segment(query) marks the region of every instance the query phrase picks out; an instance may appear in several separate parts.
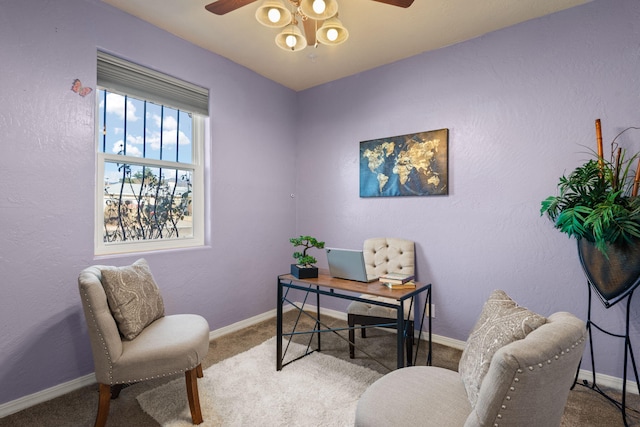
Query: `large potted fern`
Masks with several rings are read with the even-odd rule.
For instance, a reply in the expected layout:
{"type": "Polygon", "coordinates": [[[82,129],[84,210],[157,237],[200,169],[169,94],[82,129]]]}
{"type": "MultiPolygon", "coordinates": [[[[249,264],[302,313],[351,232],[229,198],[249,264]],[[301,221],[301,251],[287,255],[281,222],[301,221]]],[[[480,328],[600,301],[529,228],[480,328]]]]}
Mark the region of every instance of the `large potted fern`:
{"type": "Polygon", "coordinates": [[[610,160],[605,159],[603,153],[600,120],[596,120],[597,152],[593,152],[594,158],[579,166],[567,176],[562,176],[559,181],[557,195],[549,197],[542,202],[540,214],[547,216],[558,230],[577,239],[580,261],[591,284],[597,291],[604,305],[608,307],[622,299],[640,283],[640,199],[637,195],[640,181],[640,170],[639,153],[629,154],[616,143],[618,137],[632,128],[624,129],[611,143],[610,160]]]}

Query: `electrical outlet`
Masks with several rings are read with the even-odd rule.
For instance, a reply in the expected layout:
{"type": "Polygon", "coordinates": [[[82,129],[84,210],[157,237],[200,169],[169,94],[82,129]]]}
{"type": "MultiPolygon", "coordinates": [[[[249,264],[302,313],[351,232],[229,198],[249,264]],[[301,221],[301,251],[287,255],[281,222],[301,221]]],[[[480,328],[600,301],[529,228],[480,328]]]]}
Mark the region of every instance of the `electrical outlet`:
{"type": "Polygon", "coordinates": [[[430,313],[432,318],[435,318],[436,317],[435,312],[435,304],[431,304],[430,309],[430,313]]]}

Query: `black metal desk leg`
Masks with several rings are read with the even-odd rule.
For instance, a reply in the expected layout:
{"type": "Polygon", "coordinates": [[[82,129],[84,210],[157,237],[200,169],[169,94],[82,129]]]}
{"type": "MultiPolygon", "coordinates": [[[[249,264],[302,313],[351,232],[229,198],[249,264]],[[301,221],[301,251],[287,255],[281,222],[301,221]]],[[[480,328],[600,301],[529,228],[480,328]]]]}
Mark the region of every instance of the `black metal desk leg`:
{"type": "Polygon", "coordinates": [[[397,368],[401,368],[404,367],[404,356],[405,358],[404,349],[404,309],[404,300],[401,300],[397,310],[397,368]]]}
{"type": "Polygon", "coordinates": [[[280,279],[278,279],[278,287],[277,316],[277,340],[276,344],[277,350],[277,371],[280,371],[282,368],[282,338],[283,328],[282,324],[283,320],[283,292],[282,283],[280,279]]]}
{"type": "Polygon", "coordinates": [[[428,291],[426,298],[426,302],[429,312],[428,325],[429,329],[429,333],[428,337],[429,341],[429,345],[427,361],[427,365],[430,366],[432,363],[432,323],[431,300],[431,287],[428,291]]]}
{"type": "MultiPolygon", "coordinates": [[[[320,314],[320,294],[318,291],[316,294],[317,299],[316,303],[317,311],[316,324],[315,326],[316,330],[320,330],[320,321],[321,323],[320,314]]],[[[318,351],[321,351],[321,334],[317,332],[316,336],[317,334],[318,351]]],[[[316,286],[316,290],[319,291],[319,286],[316,286]]]]}

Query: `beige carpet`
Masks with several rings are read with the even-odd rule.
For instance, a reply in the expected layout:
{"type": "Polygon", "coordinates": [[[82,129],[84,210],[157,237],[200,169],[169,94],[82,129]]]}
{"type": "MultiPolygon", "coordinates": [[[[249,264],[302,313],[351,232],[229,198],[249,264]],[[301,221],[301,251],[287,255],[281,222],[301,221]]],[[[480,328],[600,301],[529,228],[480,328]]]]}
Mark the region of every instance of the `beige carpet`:
{"type": "MultiPolygon", "coordinates": [[[[62,427],[93,426],[98,404],[98,386],[93,384],[0,419],[0,427],[62,427]]],[[[562,421],[562,427],[618,427],[624,425],[619,410],[603,397],[588,388],[577,386],[570,394],[562,421]]],[[[176,379],[184,383],[184,374],[179,374],[172,378],[153,380],[135,384],[122,390],[119,398],[112,401],[106,427],[157,427],[159,423],[141,409],[136,397],[145,391],[150,390],[176,379]]],[[[213,340],[210,345],[210,350],[203,364],[204,369],[221,361],[246,351],[273,337],[276,331],[275,319],[271,319],[213,340]]],[[[381,330],[370,330],[367,339],[357,338],[357,344],[362,346],[365,351],[391,366],[395,365],[395,335],[381,330]]],[[[366,366],[383,374],[388,371],[360,352],[356,352],[356,359],[350,360],[348,354],[348,344],[333,334],[322,334],[322,353],[362,366],[366,366]]],[[[434,343],[433,365],[456,370],[461,351],[434,343]]],[[[640,427],[640,400],[637,395],[631,395],[628,401],[631,426],[640,427]]],[[[333,327],[346,327],[346,321],[324,316],[323,320],[333,327]]],[[[426,344],[420,344],[419,364],[424,364],[426,344]]],[[[285,313],[286,324],[291,324],[295,319],[295,312],[285,313]]],[[[275,370],[275,356],[273,361],[263,368],[275,370]]],[[[619,399],[619,393],[611,391],[612,395],[619,399]]]]}
{"type": "MultiPolygon", "coordinates": [[[[199,392],[204,421],[203,427],[223,426],[228,427],[255,426],[288,426],[295,427],[330,426],[340,427],[353,425],[358,399],[368,386],[382,375],[377,372],[321,353],[315,352],[286,366],[280,371],[275,371],[276,349],[275,337],[247,351],[218,363],[205,370],[203,378],[198,381],[199,392]]],[[[188,427],[192,425],[184,381],[179,379],[143,393],[137,398],[143,410],[154,418],[160,425],[168,427],[188,427]]],[[[286,361],[304,354],[306,347],[294,343],[289,346],[286,361]]]]}

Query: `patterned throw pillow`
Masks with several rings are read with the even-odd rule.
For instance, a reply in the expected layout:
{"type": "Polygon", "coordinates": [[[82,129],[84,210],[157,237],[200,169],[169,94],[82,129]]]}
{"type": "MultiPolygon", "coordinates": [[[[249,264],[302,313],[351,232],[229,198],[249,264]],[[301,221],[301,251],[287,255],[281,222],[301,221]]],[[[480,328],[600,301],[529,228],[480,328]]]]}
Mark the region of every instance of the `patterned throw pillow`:
{"type": "Polygon", "coordinates": [[[470,403],[474,408],[476,403],[481,384],[489,368],[491,360],[495,352],[505,345],[524,338],[532,331],[547,322],[545,318],[527,309],[519,306],[503,290],[494,290],[485,304],[480,316],[467,341],[459,363],[459,372],[466,389],[470,403]]]}
{"type": "Polygon", "coordinates": [[[145,259],[140,259],[130,266],[120,267],[105,267],[101,268],[102,282],[110,309],[116,321],[120,332],[125,339],[130,340],[134,339],[144,328],[157,319],[164,316],[164,303],[145,259]]]}

